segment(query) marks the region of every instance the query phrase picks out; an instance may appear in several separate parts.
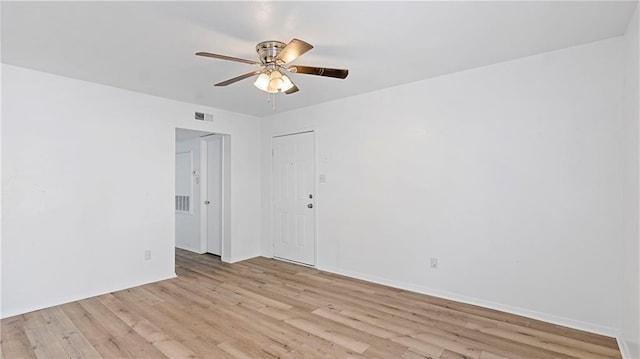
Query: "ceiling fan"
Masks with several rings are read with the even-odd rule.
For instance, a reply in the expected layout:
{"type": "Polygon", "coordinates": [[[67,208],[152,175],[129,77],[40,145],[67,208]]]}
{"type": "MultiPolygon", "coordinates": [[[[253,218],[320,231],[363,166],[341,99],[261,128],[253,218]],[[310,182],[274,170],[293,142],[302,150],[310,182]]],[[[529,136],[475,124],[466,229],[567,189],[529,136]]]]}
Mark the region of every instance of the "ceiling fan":
{"type": "Polygon", "coordinates": [[[261,62],[206,52],[197,52],[196,55],[201,56],[244,63],[261,67],[261,69],[249,72],[245,74],[215,84],[215,86],[226,86],[259,74],[254,84],[257,88],[268,93],[280,93],[291,94],[300,90],[284,72],[287,72],[345,79],[348,75],[349,70],[298,65],[290,65],[290,63],[300,56],[313,48],[313,46],[301,40],[293,38],[288,44],[278,41],[264,41],[256,45],[256,50],[261,62]]]}

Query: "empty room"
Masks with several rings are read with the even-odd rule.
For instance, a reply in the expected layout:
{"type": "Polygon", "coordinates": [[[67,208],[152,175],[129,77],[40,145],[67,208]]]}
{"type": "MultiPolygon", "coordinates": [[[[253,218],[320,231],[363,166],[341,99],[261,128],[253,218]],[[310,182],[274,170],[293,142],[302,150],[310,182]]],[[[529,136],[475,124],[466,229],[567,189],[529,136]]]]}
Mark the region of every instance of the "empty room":
{"type": "Polygon", "coordinates": [[[1,147],[0,358],[364,358],[445,359],[640,358],[640,228],[639,1],[343,1],[59,2],[1,1],[0,6],[1,53],[1,147]]]}

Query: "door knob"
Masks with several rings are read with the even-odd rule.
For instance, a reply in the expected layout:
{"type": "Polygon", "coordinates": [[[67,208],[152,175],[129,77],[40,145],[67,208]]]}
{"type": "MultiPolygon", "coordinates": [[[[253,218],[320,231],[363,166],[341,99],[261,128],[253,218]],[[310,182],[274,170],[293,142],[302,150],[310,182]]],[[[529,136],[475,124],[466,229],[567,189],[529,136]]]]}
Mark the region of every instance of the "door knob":
{"type": "Polygon", "coordinates": [[[204,203],[205,204],[207,205],[211,203],[210,202],[209,200],[205,200],[204,203]]]}
{"type": "Polygon", "coordinates": [[[309,208],[313,208],[313,204],[311,203],[310,203],[306,206],[309,208]]]}

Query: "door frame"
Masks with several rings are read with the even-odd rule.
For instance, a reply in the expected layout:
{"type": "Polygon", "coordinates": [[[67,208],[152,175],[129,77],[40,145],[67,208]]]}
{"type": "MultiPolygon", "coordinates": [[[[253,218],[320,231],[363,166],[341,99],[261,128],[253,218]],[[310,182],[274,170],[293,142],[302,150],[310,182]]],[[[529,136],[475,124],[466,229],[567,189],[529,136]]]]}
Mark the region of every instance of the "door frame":
{"type": "MultiPolygon", "coordinates": [[[[222,133],[206,130],[192,128],[181,126],[175,126],[172,133],[173,153],[176,154],[176,131],[181,130],[201,132],[200,141],[200,174],[200,198],[197,199],[200,205],[200,216],[199,220],[200,224],[199,232],[200,242],[200,253],[206,253],[206,249],[207,231],[206,209],[203,201],[206,193],[207,175],[206,148],[204,148],[204,158],[203,155],[202,136],[217,135],[222,135],[222,200],[221,217],[222,229],[221,260],[225,262],[231,262],[231,215],[230,206],[231,200],[230,196],[231,192],[230,186],[231,166],[231,135],[227,133],[222,133]]],[[[173,212],[175,213],[175,180],[174,180],[171,193],[172,193],[171,203],[173,212]]],[[[175,215],[173,216],[173,246],[176,246],[175,215]]],[[[173,178],[175,179],[176,164],[174,155],[172,158],[173,178]]],[[[175,267],[175,258],[172,256],[172,267],[175,267]]]]}
{"type": "Polygon", "coordinates": [[[209,159],[207,146],[209,142],[206,137],[213,136],[220,136],[221,142],[221,188],[220,219],[221,227],[220,231],[221,243],[220,249],[222,261],[229,262],[230,260],[229,249],[231,245],[230,240],[230,185],[230,134],[212,133],[208,135],[201,136],[200,141],[201,161],[200,166],[201,170],[200,177],[200,191],[201,195],[200,204],[200,251],[207,254],[208,246],[208,206],[204,202],[208,197],[209,186],[208,175],[209,159]]]}
{"type": "Polygon", "coordinates": [[[317,133],[315,129],[303,129],[295,131],[289,131],[271,134],[271,154],[270,158],[271,162],[270,171],[271,171],[270,201],[269,216],[270,214],[270,229],[269,238],[271,238],[271,258],[295,264],[314,268],[318,268],[319,231],[318,218],[318,213],[320,206],[319,184],[318,173],[318,146],[317,133]],[[275,239],[273,234],[274,222],[274,207],[275,201],[274,196],[275,176],[275,172],[274,168],[275,164],[273,160],[274,156],[274,139],[276,138],[300,134],[305,133],[313,133],[313,155],[312,153],[313,173],[314,208],[312,221],[314,225],[314,265],[307,264],[285,259],[286,258],[275,257],[275,239]]]}

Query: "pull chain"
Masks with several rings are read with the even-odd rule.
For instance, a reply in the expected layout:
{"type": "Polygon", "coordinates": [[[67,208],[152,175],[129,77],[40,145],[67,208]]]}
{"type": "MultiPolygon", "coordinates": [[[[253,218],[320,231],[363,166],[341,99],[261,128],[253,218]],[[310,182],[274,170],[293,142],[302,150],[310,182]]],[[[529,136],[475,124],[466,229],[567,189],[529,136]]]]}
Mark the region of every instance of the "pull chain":
{"type": "Polygon", "coordinates": [[[272,104],[272,110],[275,111],[276,109],[276,93],[267,93],[267,98],[266,102],[272,104]]]}

